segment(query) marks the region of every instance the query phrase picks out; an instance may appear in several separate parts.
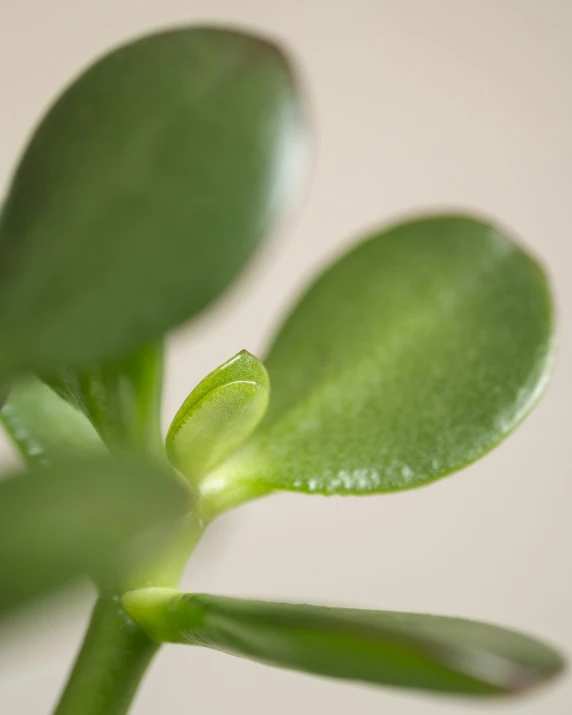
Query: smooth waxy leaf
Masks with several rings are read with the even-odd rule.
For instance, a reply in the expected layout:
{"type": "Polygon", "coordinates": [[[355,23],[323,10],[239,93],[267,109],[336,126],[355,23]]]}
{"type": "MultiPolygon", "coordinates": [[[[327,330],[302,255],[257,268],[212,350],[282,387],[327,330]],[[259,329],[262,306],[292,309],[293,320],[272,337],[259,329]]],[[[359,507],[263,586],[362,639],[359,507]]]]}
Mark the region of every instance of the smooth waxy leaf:
{"type": "Polygon", "coordinates": [[[491,695],[524,691],[556,675],[562,669],[563,661],[555,651],[535,639],[497,626],[460,619],[427,615],[251,601],[207,595],[186,594],[167,589],[144,589],[124,595],[124,603],[129,614],[155,641],[199,645],[277,666],[331,677],[399,687],[472,695],[491,695]]]}
{"type": "Polygon", "coordinates": [[[288,202],[299,174],[297,168],[303,132],[297,95],[289,65],[279,49],[263,39],[236,31],[199,27],[160,33],[122,46],[91,66],[60,97],[39,125],[16,171],[0,220],[0,377],[18,371],[41,372],[119,356],[160,337],[168,329],[200,311],[228,285],[288,202]]]}
{"type": "Polygon", "coordinates": [[[194,482],[222,461],[249,437],[261,420],[268,406],[269,394],[269,384],[267,372],[261,362],[247,351],[242,351],[219,367],[202,380],[187,398],[175,416],[168,432],[166,443],[167,453],[172,464],[194,482]]]}
{"type": "Polygon", "coordinates": [[[253,485],[258,490],[284,489],[331,494],[365,494],[417,487],[455,471],[476,460],[505,438],[533,407],[545,387],[552,360],[552,303],[545,276],[533,259],[494,226],[466,216],[439,216],[409,221],[372,236],[322,274],[295,307],[279,333],[265,362],[274,389],[267,416],[252,440],[212,476],[214,480],[253,485]]]}
{"type": "Polygon", "coordinates": [[[80,370],[68,368],[45,379],[58,394],[85,414],[109,447],[133,448],[157,454],[163,447],[160,426],[160,413],[163,377],[163,344],[159,343],[143,348],[124,358],[97,365],[85,366],[80,370]]]}
{"type": "Polygon", "coordinates": [[[119,562],[124,569],[129,567],[129,550],[121,549],[146,530],[166,528],[190,509],[189,493],[166,468],[119,459],[78,457],[52,463],[49,467],[32,468],[26,472],[11,476],[0,482],[0,616],[13,607],[54,589],[83,574],[95,574],[102,579],[113,573],[119,562]]]}
{"type": "Polygon", "coordinates": [[[21,454],[28,463],[46,465],[70,451],[79,451],[89,453],[102,449],[102,444],[98,435],[86,417],[56,394],[51,388],[36,379],[29,379],[13,387],[6,402],[0,411],[0,419],[21,454]]]}

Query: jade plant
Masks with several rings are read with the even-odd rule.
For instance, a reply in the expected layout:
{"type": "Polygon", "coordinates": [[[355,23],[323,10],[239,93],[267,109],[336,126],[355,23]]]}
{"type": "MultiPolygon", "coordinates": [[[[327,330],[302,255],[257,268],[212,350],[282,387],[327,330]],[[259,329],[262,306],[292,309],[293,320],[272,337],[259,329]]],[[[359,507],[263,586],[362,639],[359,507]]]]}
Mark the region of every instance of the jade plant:
{"type": "Polygon", "coordinates": [[[538,639],[494,625],[452,617],[256,601],[179,591],[179,581],[190,555],[210,522],[229,509],[280,490],[325,495],[381,494],[423,486],[466,467],[500,443],[532,409],[546,385],[552,359],[552,301],[545,274],[534,259],[503,230],[483,218],[462,214],[419,215],[373,232],[320,274],[291,310],[262,361],[237,345],[236,354],[205,377],[183,402],[163,440],[160,424],[164,334],[201,311],[229,284],[292,201],[300,178],[306,137],[304,105],[289,61],[273,42],[233,29],[198,27],[162,32],[127,44],[99,59],[63,92],[37,127],[16,169],[0,217],[0,377],[4,404],[0,415],[26,466],[0,482],[0,615],[87,574],[100,590],[85,640],[55,713],[59,715],[120,715],[127,712],[138,685],[161,643],[177,643],[212,648],[267,664],[335,678],[462,696],[495,696],[522,693],[554,677],[564,665],[559,653],[538,639]]]}

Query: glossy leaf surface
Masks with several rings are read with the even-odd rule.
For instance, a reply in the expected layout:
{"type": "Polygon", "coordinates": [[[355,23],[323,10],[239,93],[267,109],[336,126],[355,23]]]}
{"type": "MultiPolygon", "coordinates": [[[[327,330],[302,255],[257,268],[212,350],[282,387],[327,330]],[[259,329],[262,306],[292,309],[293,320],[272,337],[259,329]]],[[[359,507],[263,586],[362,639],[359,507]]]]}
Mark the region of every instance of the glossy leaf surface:
{"type": "Polygon", "coordinates": [[[562,668],[562,660],[557,653],[537,640],[503,628],[467,620],[426,615],[261,602],[205,595],[193,595],[165,589],[147,589],[126,594],[124,600],[128,613],[155,641],[205,646],[272,665],[337,678],[416,689],[471,695],[491,695],[524,691],[554,676],[562,668]]]}
{"type": "Polygon", "coordinates": [[[219,367],[202,380],[187,398],[175,416],[169,430],[166,441],[167,453],[172,463],[191,480],[195,481],[229,455],[249,437],[265,414],[269,398],[269,384],[267,372],[261,362],[247,351],[242,351],[219,367]]]}
{"type": "Polygon", "coordinates": [[[81,370],[65,369],[45,380],[60,396],[85,414],[110,448],[118,447],[158,454],[162,447],[160,416],[163,376],[163,344],[159,343],[138,350],[125,358],[96,365],[86,365],[81,370]]]}
{"type": "Polygon", "coordinates": [[[24,459],[29,463],[47,465],[67,452],[76,451],[92,453],[103,448],[100,438],[85,416],[59,396],[49,387],[37,379],[28,379],[13,387],[6,402],[0,411],[0,420],[24,459]]]}
{"type": "Polygon", "coordinates": [[[456,471],[482,456],[507,436],[532,408],[545,388],[552,359],[552,302],[546,278],[536,262],[495,226],[465,216],[438,216],[401,223],[357,246],[321,275],[296,306],[278,334],[266,362],[272,384],[272,399],[266,418],[250,443],[221,468],[226,480],[273,488],[332,494],[362,494],[414,488],[456,471]]]}
{"type": "Polygon", "coordinates": [[[189,495],[167,469],[124,460],[94,457],[69,459],[52,463],[49,467],[37,467],[7,478],[0,483],[0,615],[18,605],[67,583],[73,578],[90,573],[102,578],[113,572],[121,557],[121,567],[128,566],[122,547],[147,530],[165,528],[190,509],[189,495]]]}
{"type": "Polygon", "coordinates": [[[200,311],[228,285],[284,208],[297,181],[302,134],[298,99],[289,65],[277,47],[260,38],[235,31],[200,27],[159,33],[120,47],[91,66],[63,93],[39,125],[15,173],[0,221],[0,339],[4,347],[0,363],[0,376],[18,371],[41,372],[119,356],[161,337],[165,331],[200,311]]]}

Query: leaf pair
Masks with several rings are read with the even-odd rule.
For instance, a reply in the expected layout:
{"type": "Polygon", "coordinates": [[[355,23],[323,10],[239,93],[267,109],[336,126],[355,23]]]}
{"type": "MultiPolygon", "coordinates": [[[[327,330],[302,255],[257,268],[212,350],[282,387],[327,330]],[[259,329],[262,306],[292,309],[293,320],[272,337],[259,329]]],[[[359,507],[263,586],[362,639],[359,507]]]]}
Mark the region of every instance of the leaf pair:
{"type": "MultiPolygon", "coordinates": [[[[358,494],[393,491],[418,486],[462,468],[494,447],[526,416],[544,389],[552,362],[552,304],[546,280],[538,265],[505,235],[486,222],[462,216],[436,216],[402,223],[360,244],[319,277],[288,318],[275,341],[267,360],[272,386],[271,407],[258,428],[269,400],[269,381],[265,368],[246,352],[237,355],[202,381],[180,408],[167,435],[167,452],[174,466],[199,485],[214,513],[234,503],[277,489],[334,494],[358,494]]],[[[134,395],[146,395],[128,370],[118,371],[109,393],[122,381],[134,395]]],[[[156,406],[157,398],[141,400],[156,406]]]]}
{"type": "MultiPolygon", "coordinates": [[[[203,497],[213,502],[213,509],[226,508],[231,491],[236,502],[277,489],[326,494],[360,494],[388,492],[420,486],[465,467],[497,445],[530,411],[545,388],[552,362],[552,303],[545,276],[535,261],[493,225],[468,216],[432,216],[404,222],[370,237],[325,271],[304,295],[278,333],[266,361],[273,391],[267,415],[251,438],[225,461],[200,479],[203,497]]],[[[178,416],[167,440],[172,455],[195,451],[194,439],[178,428],[178,416]]],[[[232,403],[225,404],[222,392],[210,393],[209,415],[225,411],[234,420],[232,403]]],[[[212,374],[232,381],[233,361],[212,374]]],[[[193,423],[196,437],[200,415],[193,423]]]]}
{"type": "Polygon", "coordinates": [[[168,589],[145,589],[127,593],[123,599],[127,612],[154,641],[204,646],[267,664],[314,674],[381,685],[459,694],[492,695],[525,691],[555,676],[562,668],[562,660],[554,651],[538,641],[510,630],[468,620],[427,615],[261,602],[205,595],[186,594],[168,589]]]}

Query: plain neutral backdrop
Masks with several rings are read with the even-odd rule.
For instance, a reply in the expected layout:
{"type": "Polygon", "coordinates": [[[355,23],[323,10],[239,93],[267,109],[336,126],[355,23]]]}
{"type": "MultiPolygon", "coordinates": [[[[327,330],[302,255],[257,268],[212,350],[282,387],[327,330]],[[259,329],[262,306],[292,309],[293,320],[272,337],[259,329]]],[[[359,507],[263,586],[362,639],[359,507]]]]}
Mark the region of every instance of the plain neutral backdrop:
{"type": "MultiPolygon", "coordinates": [[[[452,614],[495,621],[532,631],[572,653],[571,382],[572,349],[572,1],[566,0],[93,0],[0,0],[0,186],[4,184],[34,123],[55,94],[94,56],[133,36],[165,26],[211,20],[234,23],[271,33],[289,48],[302,71],[314,125],[313,167],[302,207],[229,294],[200,321],[178,332],[169,345],[164,425],[199,378],[242,347],[260,355],[280,317],[308,278],[366,230],[411,210],[455,207],[485,212],[514,230],[549,267],[559,306],[559,359],[549,392],[526,423],[496,451],[462,473],[419,491],[364,499],[276,496],[242,508],[215,523],[190,563],[183,586],[196,591],[452,614]]],[[[326,712],[330,714],[455,715],[472,713],[538,715],[566,715],[572,706],[572,672],[550,687],[516,703],[473,703],[349,685],[273,669],[213,652],[171,646],[160,652],[132,710],[137,715],[238,712],[254,715],[326,712]]],[[[49,712],[78,643],[93,596],[85,585],[17,617],[0,631],[0,710],[3,714],[38,715],[49,712]]],[[[3,461],[15,459],[6,444],[2,449],[3,461]]]]}

